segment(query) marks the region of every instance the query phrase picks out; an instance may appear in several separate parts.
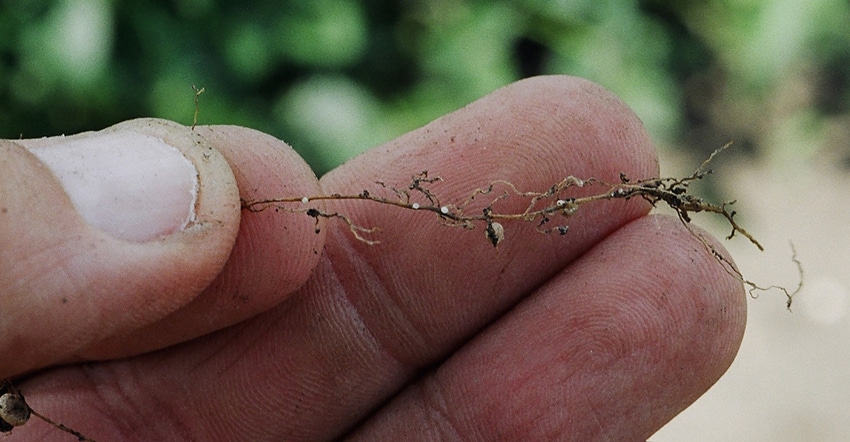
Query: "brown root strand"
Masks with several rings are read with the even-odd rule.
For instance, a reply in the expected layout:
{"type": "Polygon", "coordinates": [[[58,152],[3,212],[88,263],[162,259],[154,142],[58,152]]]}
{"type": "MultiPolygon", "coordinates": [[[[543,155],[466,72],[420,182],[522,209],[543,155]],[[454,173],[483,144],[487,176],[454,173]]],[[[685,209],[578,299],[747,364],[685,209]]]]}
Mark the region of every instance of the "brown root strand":
{"type": "Polygon", "coordinates": [[[44,421],[50,425],[60,430],[70,434],[76,437],[79,442],[96,442],[95,440],[87,437],[81,433],[68,427],[61,423],[56,422],[37,412],[31,409],[32,415],[44,421]]]}
{"type": "MultiPolygon", "coordinates": [[[[618,183],[611,184],[593,178],[583,179],[569,175],[543,192],[522,191],[509,181],[495,180],[486,186],[473,190],[463,202],[457,205],[444,204],[430,186],[443,180],[438,176],[431,176],[426,170],[412,176],[409,184],[401,189],[379,181],[376,185],[392,194],[388,197],[365,189],[356,194],[276,198],[242,202],[243,209],[253,212],[260,212],[271,208],[293,212],[303,212],[314,218],[336,218],[343,221],[358,240],[370,245],[380,243],[363,235],[373,234],[379,229],[360,227],[344,214],[326,212],[303,205],[315,201],[361,200],[410,210],[434,213],[444,224],[470,229],[482,224],[488,241],[496,248],[505,238],[503,221],[535,222],[538,231],[545,234],[557,233],[562,236],[568,233],[569,225],[565,222],[550,223],[556,218],[566,220],[575,214],[581,206],[598,201],[640,198],[655,206],[662,203],[675,211],[683,225],[704,245],[709,253],[732,275],[749,287],[750,296],[757,297],[756,291],[779,289],[786,295],[789,311],[794,295],[800,291],[800,286],[792,292],[780,286],[761,287],[743,277],[738,270],[703,238],[691,228],[691,215],[703,212],[717,214],[724,218],[731,228],[727,240],[739,234],[761,250],[765,250],[757,239],[735,221],[736,211],[727,209],[734,201],[718,205],[710,203],[690,193],[689,185],[713,172],[706,168],[714,157],[732,144],[729,143],[711,154],[692,175],[682,178],[656,178],[633,181],[624,174],[620,174],[618,183]],[[526,199],[527,203],[525,210],[518,212],[502,212],[497,209],[502,202],[512,198],[526,199]],[[571,196],[572,188],[601,187],[602,191],[586,196],[571,196]],[[492,198],[484,209],[466,213],[476,199],[488,195],[492,198]]],[[[802,283],[802,267],[794,254],[794,261],[798,266],[802,283]]]]}

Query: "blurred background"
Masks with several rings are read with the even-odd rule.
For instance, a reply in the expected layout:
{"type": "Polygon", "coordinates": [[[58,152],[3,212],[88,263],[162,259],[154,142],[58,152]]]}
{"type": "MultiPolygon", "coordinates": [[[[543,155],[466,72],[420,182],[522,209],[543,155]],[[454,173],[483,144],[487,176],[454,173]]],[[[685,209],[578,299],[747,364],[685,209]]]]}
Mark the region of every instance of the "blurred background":
{"type": "MultiPolygon", "coordinates": [[[[786,312],[783,295],[770,292],[750,302],[750,322],[742,349],[730,372],[704,397],[654,436],[652,440],[845,440],[850,434],[850,275],[846,266],[850,259],[850,3],[846,0],[573,1],[433,0],[416,2],[369,0],[254,1],[251,6],[218,0],[172,0],[167,2],[87,0],[0,0],[0,138],[36,137],[100,129],[132,117],[155,116],[191,125],[194,109],[192,84],[207,90],[200,98],[199,124],[235,124],[255,128],[289,142],[320,175],[354,155],[426,123],[522,77],[559,73],[581,76],[602,84],[625,100],[644,121],[660,149],[664,174],[689,174],[712,151],[733,139],[736,144],[713,165],[717,175],[704,191],[718,198],[735,197],[741,222],[768,247],[762,254],[742,240],[727,243],[745,275],[756,282],[794,287],[798,281],[789,241],[793,241],[805,269],[804,290],[795,300],[793,313],[786,312]]],[[[729,232],[709,218],[696,221],[721,236],[729,232]]]]}

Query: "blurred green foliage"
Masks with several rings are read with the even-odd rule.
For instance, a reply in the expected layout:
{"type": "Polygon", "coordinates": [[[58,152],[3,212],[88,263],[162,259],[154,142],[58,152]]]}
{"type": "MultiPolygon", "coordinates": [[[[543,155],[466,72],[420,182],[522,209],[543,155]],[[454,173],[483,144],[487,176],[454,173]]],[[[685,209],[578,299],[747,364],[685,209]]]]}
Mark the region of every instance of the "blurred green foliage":
{"type": "Polygon", "coordinates": [[[850,139],[850,4],[843,0],[718,0],[695,2],[664,0],[530,0],[341,1],[337,0],[229,2],[220,0],[173,0],[168,2],[89,0],[0,0],[0,138],[34,137],[99,129],[131,117],[154,116],[190,124],[193,112],[193,84],[207,88],[201,99],[200,124],[238,124],[265,131],[292,144],[320,174],[359,152],[422,125],[515,80],[532,75],[559,73],[584,76],[617,93],[639,114],[655,138],[665,144],[689,144],[710,151],[732,138],[755,151],[784,140],[811,152],[850,139]]]}

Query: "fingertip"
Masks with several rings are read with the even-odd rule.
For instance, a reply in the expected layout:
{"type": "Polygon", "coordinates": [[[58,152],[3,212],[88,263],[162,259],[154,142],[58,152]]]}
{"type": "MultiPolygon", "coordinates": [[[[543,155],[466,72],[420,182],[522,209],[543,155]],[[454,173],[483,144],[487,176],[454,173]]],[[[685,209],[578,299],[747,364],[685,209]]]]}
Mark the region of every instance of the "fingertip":
{"type": "Polygon", "coordinates": [[[323,194],[318,179],[308,164],[286,143],[265,133],[239,126],[210,126],[197,128],[199,132],[218,148],[227,159],[237,179],[241,200],[251,202],[279,198],[289,198],[299,200],[278,210],[273,209],[260,212],[243,211],[242,224],[237,242],[227,266],[216,283],[217,290],[225,293],[233,290],[244,293],[253,293],[258,307],[265,308],[276,304],[305,283],[321,256],[325,241],[324,222],[306,215],[307,205],[300,200],[323,194]]]}
{"type": "MultiPolygon", "coordinates": [[[[537,327],[532,323],[526,331],[553,341],[541,354],[551,353],[555,378],[547,381],[557,383],[557,371],[571,373],[563,389],[567,402],[585,404],[572,410],[577,421],[566,426],[581,434],[598,436],[601,429],[590,420],[606,422],[602,435],[631,435],[635,438],[648,437],[709,389],[731,365],[741,344],[746,322],[746,298],[740,278],[726,266],[732,261],[721,244],[698,227],[665,215],[649,215],[627,224],[591,250],[544,289],[538,304],[532,303],[534,311],[546,310],[535,322],[550,325],[537,327]],[[727,261],[719,261],[714,254],[724,256],[727,261]],[[548,334],[541,331],[542,327],[550,328],[548,334]]],[[[545,378],[537,386],[539,395],[545,391],[545,378]]]]}
{"type": "MultiPolygon", "coordinates": [[[[86,352],[88,358],[100,358],[126,354],[126,342],[133,342],[132,352],[147,351],[190,339],[235,324],[277,305],[305,283],[322,254],[326,234],[317,221],[298,210],[303,204],[299,202],[279,209],[275,207],[259,212],[243,210],[237,238],[226,263],[217,276],[196,298],[168,316],[126,335],[117,335],[86,352]]],[[[194,131],[222,154],[235,177],[241,202],[288,197],[312,196],[322,194],[316,176],[304,160],[290,147],[282,141],[259,131],[239,126],[197,126],[194,131]]]]}
{"type": "Polygon", "coordinates": [[[426,376],[400,394],[357,431],[355,439],[405,438],[415,434],[450,434],[470,439],[552,439],[552,435],[569,440],[646,439],[710,388],[732,363],[742,340],[746,316],[746,300],[740,279],[726,271],[707,246],[725,255],[719,243],[706,237],[705,242],[694,235],[705,235],[697,228],[686,229],[677,218],[647,215],[623,227],[588,252],[426,376]]]}
{"type": "Polygon", "coordinates": [[[353,240],[345,225],[329,223],[329,229],[340,229],[327,249],[329,258],[343,262],[350,258],[349,246],[387,286],[388,297],[400,296],[406,300],[381,307],[358,305],[375,334],[386,338],[388,348],[401,359],[417,364],[445,351],[469,329],[476,330],[619,227],[647,213],[651,206],[641,199],[596,202],[583,206],[574,213],[520,219],[529,206],[544,207],[545,193],[570,177],[597,183],[564,189],[564,196],[577,197],[607,192],[611,184],[620,182],[620,173],[634,180],[658,176],[657,152],[638,118],[620,99],[596,84],[573,77],[553,76],[523,80],[505,87],[461,109],[353,159],[320,178],[326,194],[360,194],[365,191],[389,199],[424,203],[435,202],[465,217],[479,215],[486,209],[516,217],[501,223],[504,236],[495,252],[492,240],[485,235],[486,222],[463,224],[474,229],[451,229],[444,220],[422,210],[406,210],[359,201],[334,202],[333,210],[345,214],[355,226],[381,229],[370,238],[382,242],[378,248],[353,240]],[[385,308],[410,309],[402,316],[418,322],[406,329],[370,317],[382,318],[385,308]],[[430,196],[418,193],[411,177],[423,172],[440,179],[428,185],[430,196]],[[541,230],[563,224],[570,228],[567,235],[541,234],[541,230]],[[460,325],[455,329],[440,329],[427,326],[437,321],[460,325]],[[422,340],[421,329],[430,334],[422,340]],[[410,295],[434,292],[433,296],[410,295]]]}
{"type": "MultiPolygon", "coordinates": [[[[584,316],[601,327],[595,329],[595,339],[583,350],[597,353],[591,364],[576,377],[577,393],[584,394],[589,404],[588,415],[610,420],[606,435],[630,434],[637,438],[649,437],[703,394],[726,372],[734,360],[741,345],[746,324],[747,299],[740,276],[722,244],[696,225],[683,223],[680,219],[662,215],[650,215],[630,223],[588,254],[586,264],[590,269],[584,278],[604,280],[603,285],[567,303],[575,309],[574,317],[584,316]],[[603,262],[604,255],[620,254],[607,266],[596,266],[592,261],[603,262]]],[[[591,435],[594,427],[584,427],[591,435]]]]}
{"type": "Polygon", "coordinates": [[[640,120],[624,102],[598,84],[577,77],[554,75],[528,78],[508,85],[462,108],[388,143],[358,156],[322,177],[322,182],[331,185],[345,184],[361,176],[376,177],[387,182],[396,179],[406,180],[412,174],[426,169],[454,182],[478,184],[484,181],[517,175],[515,185],[528,187],[540,182],[546,183],[550,178],[571,175],[616,182],[621,172],[633,179],[658,177],[658,162],[656,150],[640,120]]]}
{"type": "MultiPolygon", "coordinates": [[[[0,231],[4,310],[9,312],[0,347],[14,357],[4,358],[2,372],[8,375],[69,359],[108,337],[141,327],[166,316],[188,302],[213,279],[224,264],[235,239],[240,217],[236,182],[223,157],[187,128],[161,120],[145,119],[126,122],[103,131],[35,140],[18,140],[4,143],[2,193],[4,222],[0,231]],[[184,221],[136,235],[133,226],[143,226],[129,211],[144,217],[147,210],[156,210],[158,204],[183,205],[184,221]],[[188,181],[182,171],[163,179],[157,169],[159,161],[189,163],[188,181]],[[191,198],[180,197],[165,204],[163,193],[191,194],[191,198]],[[165,181],[164,186],[150,186],[144,181],[165,181]],[[96,166],[106,157],[105,170],[96,166]],[[148,158],[143,162],[133,163],[135,158],[148,158]],[[40,150],[37,157],[27,149],[40,150]],[[107,219],[113,213],[119,221],[107,219]],[[148,156],[150,148],[158,153],[148,156]],[[169,149],[180,152],[171,156],[169,149]]],[[[172,216],[150,216],[153,223],[172,216]]]]}

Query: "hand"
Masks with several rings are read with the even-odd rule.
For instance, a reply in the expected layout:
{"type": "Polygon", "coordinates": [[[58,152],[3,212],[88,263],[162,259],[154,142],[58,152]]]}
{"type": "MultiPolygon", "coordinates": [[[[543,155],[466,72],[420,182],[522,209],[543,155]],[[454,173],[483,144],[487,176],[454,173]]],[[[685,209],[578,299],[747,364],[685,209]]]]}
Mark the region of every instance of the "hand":
{"type": "MultiPolygon", "coordinates": [[[[148,206],[115,207],[69,200],[59,182],[23,146],[55,144],[63,139],[3,142],[0,159],[0,283],[3,306],[2,377],[42,370],[16,383],[34,409],[96,440],[317,440],[346,436],[361,440],[469,439],[481,440],[645,440],[708,389],[729,366],[743,337],[746,300],[741,286],[675,218],[649,215],[645,201],[606,201],[580,207],[566,236],[540,234],[533,223],[505,222],[506,239],[495,250],[480,228],[470,231],[441,224],[434,215],[358,201],[327,203],[360,226],[379,227],[376,246],[357,241],[343,222],[315,220],[297,212],[240,213],[237,193],[244,199],[357,192],[375,188],[375,181],[404,187],[422,169],[445,179],[433,187],[443,201],[463,202],[475,189],[504,178],[521,190],[544,190],[568,175],[616,182],[621,172],[633,179],[658,177],[656,153],[638,119],[621,102],[596,85],[575,78],[545,77],[519,82],[346,163],[317,181],[307,166],[284,143],[246,128],[224,126],[196,127],[200,142],[188,129],[153,120],[128,122],[117,133],[153,133],[190,156],[201,183],[193,221],[183,225],[188,200],[162,197],[186,193],[159,190],[152,207],[166,206],[167,215],[149,215],[148,206]]],[[[11,440],[68,440],[68,435],[35,421],[13,431],[11,440]]],[[[177,185],[179,178],[153,178],[146,185],[162,181],[177,185]]]]}

